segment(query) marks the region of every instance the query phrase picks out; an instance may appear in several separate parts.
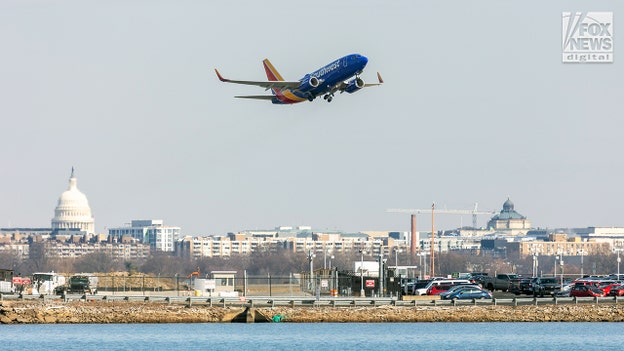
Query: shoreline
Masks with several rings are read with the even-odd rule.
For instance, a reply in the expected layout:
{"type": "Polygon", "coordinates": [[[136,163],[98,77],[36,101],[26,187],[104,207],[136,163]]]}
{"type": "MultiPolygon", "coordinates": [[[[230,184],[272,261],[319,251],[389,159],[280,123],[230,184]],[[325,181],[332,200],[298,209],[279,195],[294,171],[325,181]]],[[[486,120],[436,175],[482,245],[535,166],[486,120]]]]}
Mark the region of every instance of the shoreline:
{"type": "MultiPolygon", "coordinates": [[[[296,307],[252,308],[252,312],[256,322],[271,322],[275,316],[283,323],[383,323],[446,322],[624,322],[624,305],[606,304],[588,304],[506,306],[433,306],[400,307],[394,306],[350,307],[296,307]]],[[[51,302],[1,301],[0,306],[0,324],[81,324],[134,323],[232,323],[235,318],[246,312],[246,308],[205,306],[195,305],[191,307],[182,305],[135,302],[85,302],[77,301],[63,302],[55,301],[51,302]]]]}

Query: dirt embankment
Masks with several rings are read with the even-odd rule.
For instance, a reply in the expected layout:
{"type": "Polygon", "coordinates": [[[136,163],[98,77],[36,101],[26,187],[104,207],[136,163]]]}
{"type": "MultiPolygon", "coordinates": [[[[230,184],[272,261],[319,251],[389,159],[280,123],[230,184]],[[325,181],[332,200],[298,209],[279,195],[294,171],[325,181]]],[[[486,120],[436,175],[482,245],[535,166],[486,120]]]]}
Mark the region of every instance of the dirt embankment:
{"type": "MultiPolygon", "coordinates": [[[[551,322],[555,321],[578,322],[624,322],[624,305],[609,304],[597,305],[571,305],[517,306],[502,306],[406,307],[385,306],[375,307],[321,307],[317,308],[307,307],[289,308],[285,307],[267,308],[258,308],[254,311],[270,320],[277,315],[282,316],[281,322],[307,323],[328,322],[551,322]]],[[[0,324],[47,324],[62,323],[70,324],[93,323],[99,324],[110,323],[212,323],[230,322],[246,309],[202,306],[196,305],[190,307],[182,305],[135,302],[53,302],[49,303],[18,301],[3,301],[0,305],[0,324]]]]}

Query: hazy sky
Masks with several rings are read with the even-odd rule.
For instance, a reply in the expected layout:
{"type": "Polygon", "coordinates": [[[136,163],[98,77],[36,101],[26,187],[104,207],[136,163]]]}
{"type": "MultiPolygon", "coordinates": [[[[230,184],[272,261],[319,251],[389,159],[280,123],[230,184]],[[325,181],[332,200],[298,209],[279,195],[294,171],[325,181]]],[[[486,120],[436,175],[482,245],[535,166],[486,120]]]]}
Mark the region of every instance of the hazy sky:
{"type": "MultiPolygon", "coordinates": [[[[476,201],[481,209],[499,211],[509,195],[517,211],[529,218],[536,227],[624,226],[623,157],[624,36],[617,36],[624,24],[624,1],[359,1],[181,1],[53,1],[5,0],[0,2],[0,227],[49,227],[59,195],[67,188],[72,165],[76,168],[79,189],[88,196],[98,232],[139,219],[161,219],[190,235],[220,234],[248,229],[269,229],[281,225],[309,225],[316,229],[409,231],[409,216],[384,212],[389,208],[430,208],[432,202],[449,209],[470,209],[476,201]],[[330,104],[321,99],[288,107],[262,101],[233,99],[234,95],[263,94],[262,88],[223,84],[216,79],[214,68],[230,79],[266,80],[261,61],[268,57],[286,79],[294,80],[348,53],[361,53],[370,59],[362,78],[373,83],[379,70],[386,83],[380,87],[337,96],[330,104]],[[562,11],[613,11],[615,32],[613,64],[562,64],[561,59],[562,11]]],[[[436,230],[471,224],[470,216],[436,216],[436,230]]],[[[430,230],[431,217],[419,216],[418,230],[430,230]]],[[[488,217],[480,217],[479,224],[484,226],[488,217]]]]}

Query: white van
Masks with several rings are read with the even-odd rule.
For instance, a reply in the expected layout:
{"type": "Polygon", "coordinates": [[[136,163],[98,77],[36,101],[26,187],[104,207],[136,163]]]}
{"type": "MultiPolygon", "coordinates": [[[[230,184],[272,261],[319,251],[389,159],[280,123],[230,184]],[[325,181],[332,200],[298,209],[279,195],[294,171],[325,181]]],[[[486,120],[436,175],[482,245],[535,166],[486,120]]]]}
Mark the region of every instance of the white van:
{"type": "Polygon", "coordinates": [[[416,295],[437,295],[442,292],[447,290],[451,287],[457,285],[466,284],[473,284],[472,282],[466,279],[446,279],[444,280],[434,280],[430,282],[427,286],[416,291],[416,295]]]}

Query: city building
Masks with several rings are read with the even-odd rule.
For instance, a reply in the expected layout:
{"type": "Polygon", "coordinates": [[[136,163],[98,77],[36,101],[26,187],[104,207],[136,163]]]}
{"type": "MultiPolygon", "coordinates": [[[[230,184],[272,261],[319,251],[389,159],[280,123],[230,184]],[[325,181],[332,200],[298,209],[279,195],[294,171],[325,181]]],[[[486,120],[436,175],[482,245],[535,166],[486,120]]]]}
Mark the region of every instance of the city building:
{"type": "Polygon", "coordinates": [[[78,258],[82,256],[94,253],[105,253],[114,260],[122,260],[120,261],[143,259],[149,258],[151,254],[150,245],[135,242],[125,243],[91,242],[87,243],[83,242],[70,242],[47,241],[44,245],[47,256],[58,258],[78,258]]]}
{"type": "Polygon", "coordinates": [[[174,243],[178,241],[181,235],[181,228],[179,227],[165,226],[163,220],[154,220],[132,220],[130,226],[114,228],[109,228],[109,235],[118,241],[121,241],[123,237],[127,236],[136,239],[141,243],[149,244],[152,249],[167,252],[172,252],[176,249],[174,243]]]}
{"type": "Polygon", "coordinates": [[[69,180],[69,188],[61,194],[56,207],[54,217],[51,221],[52,230],[53,234],[66,231],[74,232],[78,231],[84,234],[91,234],[95,232],[94,221],[86,195],[78,189],[73,167],[71,173],[69,180]]]}
{"type": "Polygon", "coordinates": [[[360,250],[366,251],[368,255],[377,256],[383,253],[387,257],[391,254],[394,247],[399,246],[401,252],[407,252],[406,242],[389,238],[387,231],[385,237],[379,236],[373,237],[363,233],[344,233],[336,231],[312,231],[310,227],[278,227],[273,230],[258,230],[244,231],[240,233],[231,233],[226,236],[211,236],[197,237],[187,236],[176,242],[176,255],[193,259],[199,259],[207,257],[224,257],[250,254],[254,252],[287,252],[307,254],[311,251],[325,260],[333,254],[354,253],[360,250]]]}
{"type": "Polygon", "coordinates": [[[558,239],[555,241],[508,241],[505,246],[506,254],[508,258],[512,259],[525,258],[531,256],[555,256],[559,255],[568,256],[585,256],[602,255],[611,253],[612,247],[612,243],[607,241],[587,240],[589,241],[570,239],[558,239]]]}

